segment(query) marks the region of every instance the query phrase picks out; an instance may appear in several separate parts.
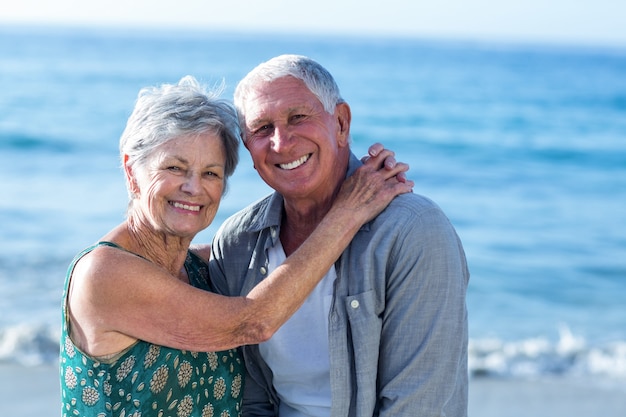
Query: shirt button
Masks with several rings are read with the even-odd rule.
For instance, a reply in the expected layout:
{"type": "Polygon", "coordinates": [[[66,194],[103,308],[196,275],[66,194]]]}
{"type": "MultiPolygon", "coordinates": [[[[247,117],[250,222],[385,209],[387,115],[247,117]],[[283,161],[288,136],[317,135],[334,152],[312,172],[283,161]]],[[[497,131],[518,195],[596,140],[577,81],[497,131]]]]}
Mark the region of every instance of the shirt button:
{"type": "Polygon", "coordinates": [[[265,267],[261,267],[260,269],[260,273],[263,275],[265,275],[267,273],[267,269],[265,267]]]}
{"type": "Polygon", "coordinates": [[[358,300],[352,300],[350,304],[353,309],[355,309],[359,307],[359,305],[360,305],[358,300]]]}

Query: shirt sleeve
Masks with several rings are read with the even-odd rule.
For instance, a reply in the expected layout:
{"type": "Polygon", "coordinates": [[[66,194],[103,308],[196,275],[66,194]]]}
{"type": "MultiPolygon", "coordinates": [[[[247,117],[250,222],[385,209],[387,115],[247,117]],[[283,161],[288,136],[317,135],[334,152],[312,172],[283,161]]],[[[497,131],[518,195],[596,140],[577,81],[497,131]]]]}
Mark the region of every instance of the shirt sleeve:
{"type": "Polygon", "coordinates": [[[380,417],[403,416],[465,416],[467,412],[467,350],[468,328],[466,304],[465,298],[469,275],[464,252],[458,236],[446,216],[437,208],[432,208],[402,227],[407,233],[402,233],[395,250],[390,253],[380,349],[378,404],[380,417]]]}

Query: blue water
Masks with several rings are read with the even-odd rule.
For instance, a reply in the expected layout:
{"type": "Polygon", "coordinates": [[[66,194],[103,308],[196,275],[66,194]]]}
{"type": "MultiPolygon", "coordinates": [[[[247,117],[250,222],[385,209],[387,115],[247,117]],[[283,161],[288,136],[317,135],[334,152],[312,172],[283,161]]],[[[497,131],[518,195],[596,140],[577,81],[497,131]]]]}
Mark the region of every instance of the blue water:
{"type": "MultiPolygon", "coordinates": [[[[470,317],[470,367],[473,375],[507,377],[579,376],[624,382],[626,375],[626,50],[546,45],[516,45],[404,39],[335,38],[241,34],[21,28],[0,28],[0,313],[0,360],[36,365],[56,360],[62,282],[71,257],[122,220],[127,200],[116,147],[138,90],[143,86],[175,81],[189,73],[211,85],[226,80],[226,96],[231,97],[236,82],[257,63],[282,53],[301,53],[317,59],[333,73],[353,111],[353,149],[361,156],[375,140],[396,151],[399,159],[410,163],[416,191],[438,201],[455,225],[465,245],[472,274],[468,297],[470,317]]],[[[197,237],[208,242],[224,218],[267,192],[244,153],[214,225],[197,237]]]]}

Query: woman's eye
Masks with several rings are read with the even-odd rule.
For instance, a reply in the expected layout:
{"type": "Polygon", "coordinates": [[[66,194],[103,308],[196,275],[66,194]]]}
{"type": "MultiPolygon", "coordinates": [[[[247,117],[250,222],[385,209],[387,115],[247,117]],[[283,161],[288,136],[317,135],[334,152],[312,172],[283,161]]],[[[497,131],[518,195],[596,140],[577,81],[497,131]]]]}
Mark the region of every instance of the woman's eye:
{"type": "Polygon", "coordinates": [[[175,166],[169,166],[171,167],[167,167],[167,170],[171,172],[180,172],[183,170],[179,167],[175,166]]]}
{"type": "Polygon", "coordinates": [[[220,179],[222,178],[220,174],[220,173],[213,171],[207,171],[204,175],[207,177],[220,179]]]}

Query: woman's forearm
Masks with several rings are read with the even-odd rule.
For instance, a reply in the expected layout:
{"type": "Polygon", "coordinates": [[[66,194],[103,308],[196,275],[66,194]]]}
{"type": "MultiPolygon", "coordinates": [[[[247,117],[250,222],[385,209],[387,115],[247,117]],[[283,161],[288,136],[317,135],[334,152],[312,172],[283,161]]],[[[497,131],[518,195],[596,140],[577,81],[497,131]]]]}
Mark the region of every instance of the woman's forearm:
{"type": "Polygon", "coordinates": [[[345,249],[361,226],[345,209],[343,213],[329,212],[319,225],[306,241],[265,279],[254,288],[246,297],[248,314],[242,318],[242,322],[247,324],[240,329],[244,332],[247,343],[258,343],[269,339],[278,329],[297,310],[345,249]]]}
{"type": "MultiPolygon", "coordinates": [[[[398,181],[393,171],[378,171],[375,164],[367,164],[360,168],[343,184],[332,207],[309,237],[278,267],[246,296],[246,307],[242,321],[242,329],[247,343],[257,343],[269,339],[273,334],[303,303],[306,298],[339,257],[349,244],[362,225],[376,216],[399,194],[411,191],[413,185],[411,181],[406,182],[398,181]]],[[[406,170],[402,166],[397,171],[406,170]]]]}

